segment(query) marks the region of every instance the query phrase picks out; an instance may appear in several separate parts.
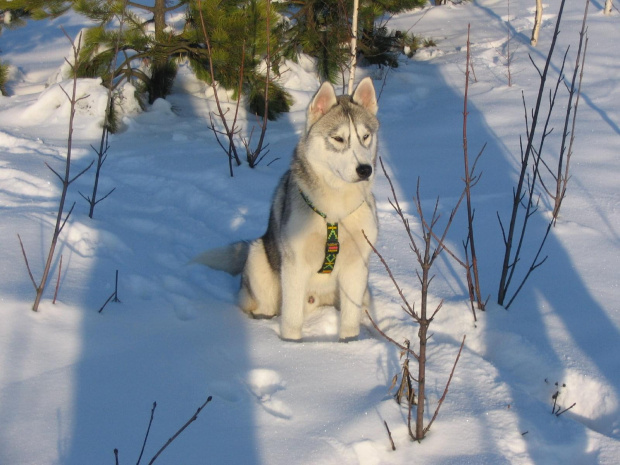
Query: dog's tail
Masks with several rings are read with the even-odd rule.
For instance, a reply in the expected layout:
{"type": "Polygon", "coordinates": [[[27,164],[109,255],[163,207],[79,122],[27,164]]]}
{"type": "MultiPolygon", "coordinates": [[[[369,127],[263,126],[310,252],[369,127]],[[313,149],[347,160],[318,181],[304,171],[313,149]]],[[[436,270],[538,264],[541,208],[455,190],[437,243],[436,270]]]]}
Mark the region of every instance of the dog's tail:
{"type": "Polygon", "coordinates": [[[249,252],[249,247],[250,243],[246,241],[239,241],[226,246],[205,251],[194,258],[191,262],[204,265],[213,269],[226,272],[234,276],[239,274],[243,271],[249,252]]]}

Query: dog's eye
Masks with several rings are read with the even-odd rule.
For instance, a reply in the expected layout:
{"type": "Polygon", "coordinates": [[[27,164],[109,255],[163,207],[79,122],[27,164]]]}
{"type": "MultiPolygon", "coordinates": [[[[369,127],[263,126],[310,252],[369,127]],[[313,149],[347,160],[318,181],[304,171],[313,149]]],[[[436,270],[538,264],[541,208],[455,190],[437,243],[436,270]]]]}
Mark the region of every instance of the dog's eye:
{"type": "Polygon", "coordinates": [[[370,135],[371,134],[367,133],[365,134],[364,134],[362,138],[364,142],[368,140],[369,140],[370,136],[370,135]]]}
{"type": "Polygon", "coordinates": [[[339,136],[333,136],[332,138],[335,142],[340,143],[344,143],[344,141],[343,137],[339,136]]]}

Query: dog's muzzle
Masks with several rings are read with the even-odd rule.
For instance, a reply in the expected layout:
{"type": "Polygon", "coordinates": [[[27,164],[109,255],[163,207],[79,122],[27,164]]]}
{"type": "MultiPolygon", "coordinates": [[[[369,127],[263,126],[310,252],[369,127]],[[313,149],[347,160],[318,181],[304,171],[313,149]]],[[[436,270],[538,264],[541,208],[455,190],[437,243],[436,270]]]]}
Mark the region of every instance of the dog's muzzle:
{"type": "Polygon", "coordinates": [[[372,172],[373,169],[371,165],[367,164],[362,164],[357,166],[356,171],[361,181],[362,180],[366,180],[371,176],[372,172]]]}

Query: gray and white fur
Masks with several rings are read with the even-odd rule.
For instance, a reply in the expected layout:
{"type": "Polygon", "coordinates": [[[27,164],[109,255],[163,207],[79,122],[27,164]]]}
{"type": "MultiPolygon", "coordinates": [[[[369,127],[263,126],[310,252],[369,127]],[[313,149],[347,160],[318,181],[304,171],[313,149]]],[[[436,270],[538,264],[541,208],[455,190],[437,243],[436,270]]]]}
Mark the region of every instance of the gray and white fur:
{"type": "Polygon", "coordinates": [[[273,198],[267,230],[261,238],[248,242],[240,242],[201,254],[195,261],[232,274],[242,273],[238,302],[243,311],[254,317],[270,318],[280,314],[280,337],[286,340],[301,340],[304,316],[318,306],[334,306],[340,310],[339,336],[342,341],[358,338],[363,310],[371,307],[371,297],[368,288],[368,263],[371,250],[362,232],[374,243],[378,232],[375,202],[372,192],[375,170],[379,124],[376,115],[378,108],[374,86],[370,78],[364,78],[351,96],[337,96],[331,83],[323,83],[308,106],[306,129],[297,146],[289,169],[280,180],[273,198]],[[325,258],[326,222],[338,224],[339,252],[332,274],[318,273],[325,258]],[[301,191],[319,212],[324,213],[325,219],[304,200],[301,191]]]}

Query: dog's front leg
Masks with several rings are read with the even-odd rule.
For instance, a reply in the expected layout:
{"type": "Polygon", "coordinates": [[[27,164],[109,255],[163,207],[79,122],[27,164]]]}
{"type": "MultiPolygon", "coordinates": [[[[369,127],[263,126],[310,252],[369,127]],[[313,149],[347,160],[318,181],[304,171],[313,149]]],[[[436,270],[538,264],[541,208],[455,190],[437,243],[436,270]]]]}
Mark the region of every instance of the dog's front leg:
{"type": "Polygon", "coordinates": [[[310,277],[306,275],[306,268],[301,266],[296,266],[296,260],[284,260],[281,273],[282,299],[280,333],[281,338],[285,340],[298,341],[302,339],[302,330],[304,315],[304,306],[306,291],[306,285],[310,277]]]}
{"type": "Polygon", "coordinates": [[[350,266],[340,277],[339,283],[340,291],[340,322],[339,337],[341,341],[347,341],[356,339],[359,335],[364,299],[367,292],[368,270],[366,263],[358,263],[354,266],[350,266]]]}

